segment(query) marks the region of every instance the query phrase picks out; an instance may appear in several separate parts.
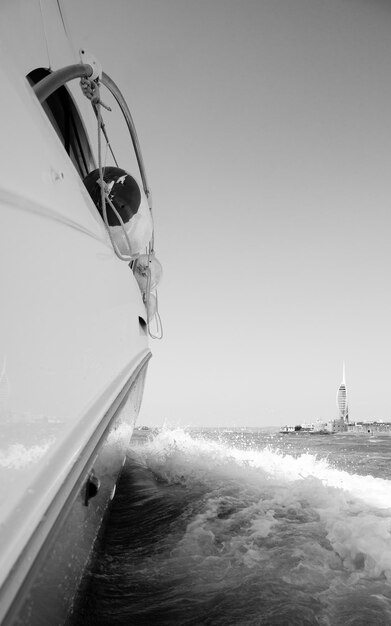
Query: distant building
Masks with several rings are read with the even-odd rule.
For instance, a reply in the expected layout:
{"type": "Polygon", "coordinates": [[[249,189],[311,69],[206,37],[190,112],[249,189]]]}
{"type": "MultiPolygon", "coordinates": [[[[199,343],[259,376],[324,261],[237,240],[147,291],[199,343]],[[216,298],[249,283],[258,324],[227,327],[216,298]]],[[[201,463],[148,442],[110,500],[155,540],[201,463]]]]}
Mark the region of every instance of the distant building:
{"type": "Polygon", "coordinates": [[[342,381],[338,388],[337,393],[336,400],[338,412],[338,418],[333,421],[333,432],[344,432],[348,430],[349,419],[348,406],[348,399],[346,383],[345,376],[345,363],[343,363],[342,381]]]}
{"type": "Polygon", "coordinates": [[[375,421],[361,421],[354,424],[349,424],[349,431],[351,432],[365,434],[374,434],[380,432],[386,432],[391,434],[391,422],[387,422],[379,421],[373,420],[375,421]]]}
{"type": "Polygon", "coordinates": [[[369,435],[379,433],[387,433],[391,436],[391,421],[387,422],[372,420],[367,420],[356,422],[349,421],[348,401],[348,397],[345,374],[345,363],[343,363],[342,380],[338,388],[336,396],[336,402],[338,411],[338,415],[336,419],[332,419],[327,422],[319,420],[312,422],[303,422],[302,424],[281,426],[279,432],[282,434],[318,434],[347,433],[364,434],[369,435]]]}

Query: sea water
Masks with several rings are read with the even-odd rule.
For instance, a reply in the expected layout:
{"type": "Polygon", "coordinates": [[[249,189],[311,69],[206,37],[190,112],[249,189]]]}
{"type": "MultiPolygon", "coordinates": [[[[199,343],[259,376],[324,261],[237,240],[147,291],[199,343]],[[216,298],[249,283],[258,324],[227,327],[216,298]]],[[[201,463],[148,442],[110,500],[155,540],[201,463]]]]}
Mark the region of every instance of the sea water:
{"type": "Polygon", "coordinates": [[[113,502],[108,524],[83,587],[83,606],[75,617],[79,624],[110,625],[313,625],[391,625],[391,437],[387,435],[279,435],[253,429],[164,430],[154,433],[138,432],[132,441],[122,479],[113,502]]]}

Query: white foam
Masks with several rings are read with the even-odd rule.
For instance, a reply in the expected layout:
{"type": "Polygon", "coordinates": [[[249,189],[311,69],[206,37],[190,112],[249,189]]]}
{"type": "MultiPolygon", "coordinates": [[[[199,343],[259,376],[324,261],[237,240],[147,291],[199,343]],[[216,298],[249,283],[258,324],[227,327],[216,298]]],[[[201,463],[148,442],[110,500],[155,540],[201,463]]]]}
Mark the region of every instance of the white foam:
{"type": "Polygon", "coordinates": [[[289,566],[286,571],[287,578],[307,576],[308,585],[314,575],[322,577],[325,566],[329,573],[340,566],[350,581],[364,577],[377,578],[383,575],[391,583],[391,482],[371,475],[362,476],[333,468],[326,461],[308,453],[295,457],[267,447],[262,450],[243,450],[204,438],[195,439],[181,429],[162,431],[152,440],[137,448],[138,458],[159,475],[172,482],[185,482],[190,488],[193,481],[203,482],[210,486],[210,496],[203,511],[189,524],[184,541],[187,551],[197,544],[198,553],[205,553],[214,543],[216,528],[216,510],[224,497],[224,484],[238,485],[243,494],[243,511],[236,514],[236,521],[245,520],[243,535],[229,538],[230,548],[247,567],[254,567],[262,557],[255,544],[280,530],[282,524],[316,524],[319,535],[327,539],[332,551],[310,541],[300,548],[304,560],[297,571],[289,566]],[[251,495],[245,503],[246,493],[252,490],[251,495]]]}
{"type": "Polygon", "coordinates": [[[4,450],[0,450],[0,467],[10,469],[23,469],[39,461],[46,453],[54,441],[49,439],[45,444],[26,447],[22,444],[16,443],[9,446],[4,450]]]}
{"type": "Polygon", "coordinates": [[[310,478],[317,478],[326,486],[341,489],[371,505],[380,509],[391,509],[391,482],[384,479],[348,473],[331,467],[325,459],[319,459],[314,455],[307,453],[301,455],[297,458],[272,449],[267,447],[262,450],[245,450],[232,447],[222,443],[201,438],[195,439],[180,428],[172,430],[168,429],[163,430],[151,441],[147,442],[143,448],[143,456],[152,464],[156,466],[166,464],[168,469],[180,468],[182,463],[184,471],[187,466],[191,466],[192,471],[206,471],[231,464],[231,470],[234,471],[234,464],[239,468],[250,468],[262,470],[268,478],[290,482],[310,478]]]}

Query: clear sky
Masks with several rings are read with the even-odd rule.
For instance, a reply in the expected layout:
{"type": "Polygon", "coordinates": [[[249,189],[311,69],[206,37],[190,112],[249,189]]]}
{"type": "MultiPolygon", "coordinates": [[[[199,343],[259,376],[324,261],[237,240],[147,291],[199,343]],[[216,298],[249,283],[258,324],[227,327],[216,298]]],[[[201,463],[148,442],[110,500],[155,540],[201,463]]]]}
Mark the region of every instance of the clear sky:
{"type": "Polygon", "coordinates": [[[85,46],[100,59],[106,72],[120,85],[134,116],[153,193],[157,254],[165,270],[158,297],[165,331],[163,342],[152,342],[153,353],[140,420],[143,424],[220,425],[268,426],[336,417],[336,394],[345,361],[351,419],[391,419],[391,249],[391,3],[385,0],[108,0],[64,0],[76,47],[85,46]]]}

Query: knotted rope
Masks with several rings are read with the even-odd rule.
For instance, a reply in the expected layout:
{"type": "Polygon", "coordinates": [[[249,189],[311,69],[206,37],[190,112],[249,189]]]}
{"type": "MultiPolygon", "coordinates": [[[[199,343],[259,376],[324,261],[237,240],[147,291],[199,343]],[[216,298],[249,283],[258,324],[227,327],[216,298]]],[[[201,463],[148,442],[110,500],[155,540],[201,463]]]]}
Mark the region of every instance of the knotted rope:
{"type": "Polygon", "coordinates": [[[110,107],[101,101],[100,96],[100,87],[99,82],[90,79],[86,77],[82,77],[80,81],[80,85],[84,95],[90,100],[93,105],[99,105],[109,111],[113,111],[110,107]]]}

